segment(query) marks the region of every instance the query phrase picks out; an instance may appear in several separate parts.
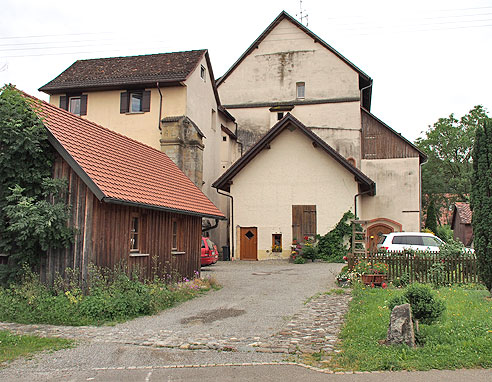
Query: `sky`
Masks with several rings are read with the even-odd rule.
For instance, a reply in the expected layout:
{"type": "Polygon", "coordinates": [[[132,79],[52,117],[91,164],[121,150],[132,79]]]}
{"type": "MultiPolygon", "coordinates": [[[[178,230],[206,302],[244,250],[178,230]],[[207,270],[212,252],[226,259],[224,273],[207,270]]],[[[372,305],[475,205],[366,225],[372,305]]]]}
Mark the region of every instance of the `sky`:
{"type": "Polygon", "coordinates": [[[437,0],[415,0],[411,2],[379,0],[347,0],[343,1],[311,0],[294,0],[205,1],[87,0],[75,2],[48,0],[2,0],[0,31],[0,86],[8,82],[41,99],[48,100],[49,96],[36,90],[54,78],[78,59],[136,55],[199,49],[209,49],[215,77],[220,78],[283,9],[294,17],[307,16],[302,21],[310,29],[374,80],[371,112],[412,142],[442,117],[463,115],[480,103],[492,114],[492,77],[488,70],[492,65],[492,0],[445,1],[437,0]]]}

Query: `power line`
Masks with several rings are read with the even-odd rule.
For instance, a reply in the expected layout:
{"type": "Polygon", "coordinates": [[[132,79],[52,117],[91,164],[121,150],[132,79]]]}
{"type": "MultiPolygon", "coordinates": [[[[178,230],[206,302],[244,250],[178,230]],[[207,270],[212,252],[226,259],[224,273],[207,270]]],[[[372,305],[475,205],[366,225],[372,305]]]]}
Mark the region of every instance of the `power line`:
{"type": "Polygon", "coordinates": [[[60,34],[56,34],[40,35],[20,36],[0,37],[1,40],[8,39],[17,39],[32,38],[53,37],[70,36],[85,35],[89,35],[110,34],[114,34],[114,32],[89,32],[85,33],[80,33],[60,34]]]}

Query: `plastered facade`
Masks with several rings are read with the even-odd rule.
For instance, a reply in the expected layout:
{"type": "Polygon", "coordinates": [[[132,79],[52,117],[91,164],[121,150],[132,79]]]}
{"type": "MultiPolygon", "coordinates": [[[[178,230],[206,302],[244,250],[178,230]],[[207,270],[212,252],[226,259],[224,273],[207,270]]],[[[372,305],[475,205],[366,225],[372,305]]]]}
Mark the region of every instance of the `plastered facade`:
{"type": "Polygon", "coordinates": [[[353,209],[353,198],[358,188],[353,175],[319,147],[315,148],[305,134],[296,129],[292,132],[286,129],[270,143],[270,149],[263,150],[234,177],[231,192],[234,198],[235,256],[239,258],[240,245],[237,233],[239,227],[258,227],[258,260],[289,256],[292,239],[292,205],[317,205],[317,229],[319,233],[326,233],[333,228],[346,210],[353,209]],[[272,234],[282,234],[283,253],[272,253],[272,234]]]}

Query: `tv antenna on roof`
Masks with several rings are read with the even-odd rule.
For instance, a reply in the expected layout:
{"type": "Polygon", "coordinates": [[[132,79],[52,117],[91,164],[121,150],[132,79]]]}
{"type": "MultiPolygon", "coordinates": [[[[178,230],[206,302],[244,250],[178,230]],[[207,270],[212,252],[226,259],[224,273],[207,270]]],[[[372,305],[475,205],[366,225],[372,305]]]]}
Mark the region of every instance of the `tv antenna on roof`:
{"type": "Polygon", "coordinates": [[[302,0],[299,0],[300,4],[300,12],[297,14],[296,15],[300,20],[301,23],[304,23],[304,19],[306,22],[306,28],[308,25],[308,14],[305,14],[303,13],[307,11],[305,10],[303,10],[302,4],[302,0]]]}

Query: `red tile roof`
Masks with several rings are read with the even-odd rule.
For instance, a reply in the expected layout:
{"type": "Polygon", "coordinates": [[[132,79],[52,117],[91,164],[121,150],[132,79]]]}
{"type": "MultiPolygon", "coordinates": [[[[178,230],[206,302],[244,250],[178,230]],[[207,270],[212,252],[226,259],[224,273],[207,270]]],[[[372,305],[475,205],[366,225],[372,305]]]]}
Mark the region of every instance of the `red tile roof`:
{"type": "Polygon", "coordinates": [[[472,212],[470,208],[470,204],[465,202],[456,202],[455,205],[457,211],[460,219],[461,223],[466,224],[471,224],[472,222],[472,212]]]}
{"type": "Polygon", "coordinates": [[[51,94],[62,91],[87,91],[93,89],[121,88],[133,85],[151,85],[155,86],[156,82],[164,83],[185,81],[194,70],[207,50],[194,50],[190,51],[155,54],[148,55],[78,60],[53,80],[43,86],[38,90],[51,94]]]}
{"type": "Polygon", "coordinates": [[[44,125],[52,135],[50,141],[101,201],[118,202],[140,205],[146,207],[210,217],[223,218],[223,214],[194,184],[174,163],[165,153],[110,130],[24,93],[25,97],[34,101],[33,109],[43,121],[44,125]]]}

